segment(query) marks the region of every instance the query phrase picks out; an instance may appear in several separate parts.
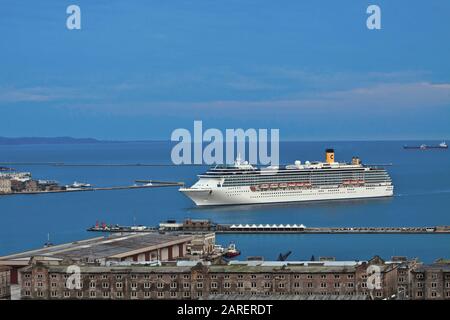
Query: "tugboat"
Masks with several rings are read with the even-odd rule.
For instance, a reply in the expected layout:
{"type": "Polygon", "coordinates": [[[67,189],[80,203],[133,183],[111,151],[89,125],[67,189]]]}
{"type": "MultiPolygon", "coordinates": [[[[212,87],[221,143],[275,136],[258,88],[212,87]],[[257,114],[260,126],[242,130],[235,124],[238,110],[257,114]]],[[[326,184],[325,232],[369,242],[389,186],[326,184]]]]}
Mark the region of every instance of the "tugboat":
{"type": "Polygon", "coordinates": [[[233,242],[229,244],[228,248],[224,251],[224,255],[223,256],[227,258],[232,258],[240,255],[240,251],[238,249],[237,250],[235,245],[233,242]]]}

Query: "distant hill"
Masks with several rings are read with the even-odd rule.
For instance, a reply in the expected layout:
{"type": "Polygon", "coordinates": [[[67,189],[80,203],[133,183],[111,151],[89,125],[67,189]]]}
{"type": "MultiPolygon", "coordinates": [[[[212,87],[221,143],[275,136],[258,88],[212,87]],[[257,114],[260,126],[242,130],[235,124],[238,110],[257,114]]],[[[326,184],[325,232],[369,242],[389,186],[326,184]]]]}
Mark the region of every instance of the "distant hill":
{"type": "Polygon", "coordinates": [[[14,138],[4,137],[0,137],[0,145],[9,145],[32,144],[87,144],[100,143],[107,142],[91,138],[84,138],[62,137],[20,137],[14,138]]]}

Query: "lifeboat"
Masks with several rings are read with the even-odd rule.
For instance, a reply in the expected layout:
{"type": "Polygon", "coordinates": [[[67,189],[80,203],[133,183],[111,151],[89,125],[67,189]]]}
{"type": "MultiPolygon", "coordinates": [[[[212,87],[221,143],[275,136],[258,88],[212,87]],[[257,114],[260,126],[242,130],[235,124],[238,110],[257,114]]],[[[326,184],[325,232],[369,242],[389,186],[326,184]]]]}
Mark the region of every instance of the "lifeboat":
{"type": "Polygon", "coordinates": [[[304,184],[301,182],[299,182],[295,184],[297,185],[295,186],[299,187],[303,187],[304,184]]]}
{"type": "Polygon", "coordinates": [[[257,191],[256,190],[256,187],[254,186],[250,186],[250,190],[253,192],[257,191]]]}
{"type": "Polygon", "coordinates": [[[274,184],[270,184],[270,188],[273,189],[277,189],[278,188],[278,184],[276,183],[272,183],[274,184]]]}
{"type": "Polygon", "coordinates": [[[262,189],[268,189],[269,187],[269,185],[267,184],[263,184],[259,187],[262,189]]]}
{"type": "Polygon", "coordinates": [[[294,183],[288,183],[288,186],[291,187],[296,187],[296,183],[292,182],[294,183]]]}
{"type": "Polygon", "coordinates": [[[281,188],[286,188],[288,186],[287,183],[280,183],[279,186],[281,188]]]}

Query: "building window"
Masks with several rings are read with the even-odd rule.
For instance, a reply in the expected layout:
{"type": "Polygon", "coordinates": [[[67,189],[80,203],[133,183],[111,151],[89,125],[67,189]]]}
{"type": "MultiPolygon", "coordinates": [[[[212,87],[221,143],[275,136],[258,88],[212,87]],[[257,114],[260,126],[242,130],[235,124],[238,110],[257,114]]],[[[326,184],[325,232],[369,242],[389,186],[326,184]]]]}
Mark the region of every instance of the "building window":
{"type": "Polygon", "coordinates": [[[191,277],[188,275],[183,275],[184,280],[185,279],[189,279],[191,277]]]}
{"type": "Polygon", "coordinates": [[[285,288],[285,284],[283,283],[279,283],[278,287],[281,288],[285,288]]]}
{"type": "Polygon", "coordinates": [[[170,288],[174,289],[177,288],[177,283],[176,282],[172,282],[170,285],[170,288]]]}
{"type": "Polygon", "coordinates": [[[104,275],[106,274],[102,275],[102,278],[103,280],[108,279],[108,275],[104,275]]]}
{"type": "Polygon", "coordinates": [[[150,283],[149,282],[145,282],[144,284],[144,288],[148,289],[149,287],[150,289],[150,283]]]}
{"type": "Polygon", "coordinates": [[[251,275],[251,279],[256,279],[256,275],[251,275]]]}
{"type": "Polygon", "coordinates": [[[160,298],[164,297],[164,292],[157,292],[157,297],[160,298]]]}
{"type": "Polygon", "coordinates": [[[57,285],[57,283],[56,282],[52,282],[51,285],[51,287],[56,287],[57,285]]]}
{"type": "Polygon", "coordinates": [[[116,292],[116,298],[122,298],[123,297],[123,293],[121,292],[116,292]]]}
{"type": "Polygon", "coordinates": [[[202,282],[198,282],[197,285],[197,289],[202,289],[203,287],[203,283],[202,282]]]}
{"type": "Polygon", "coordinates": [[[340,277],[340,275],[334,275],[335,280],[336,279],[339,279],[340,277]]]}
{"type": "Polygon", "coordinates": [[[163,276],[159,274],[158,276],[157,274],[157,279],[162,279],[163,277],[163,276]]]}
{"type": "Polygon", "coordinates": [[[224,288],[230,288],[231,286],[229,282],[224,282],[223,286],[224,284],[224,288]]]}
{"type": "Polygon", "coordinates": [[[326,288],[327,286],[327,284],[323,282],[320,284],[321,288],[326,288]]]}
{"type": "Polygon", "coordinates": [[[57,291],[51,291],[51,297],[57,297],[57,291]]]}
{"type": "Polygon", "coordinates": [[[256,288],[257,285],[256,282],[251,282],[251,286],[252,288],[256,288]]]}
{"type": "Polygon", "coordinates": [[[295,282],[294,285],[295,288],[299,288],[300,287],[300,283],[299,282],[295,282]]]}
{"type": "Polygon", "coordinates": [[[354,277],[354,275],[352,274],[350,274],[348,275],[347,276],[348,279],[353,279],[354,277]]]}
{"type": "Polygon", "coordinates": [[[211,275],[211,279],[217,279],[217,275],[211,275]]]}
{"type": "Polygon", "coordinates": [[[25,296],[30,296],[31,294],[32,293],[28,290],[27,289],[24,293],[25,296]]]}
{"type": "Polygon", "coordinates": [[[351,283],[351,282],[347,284],[347,287],[352,288],[354,287],[354,283],[351,283]]]}
{"type": "Polygon", "coordinates": [[[184,292],[183,295],[185,298],[190,297],[190,292],[184,292]]]}
{"type": "Polygon", "coordinates": [[[314,277],[311,275],[307,275],[307,279],[312,279],[314,277]]]}
{"type": "Polygon", "coordinates": [[[102,288],[106,288],[105,289],[109,288],[109,283],[105,282],[102,283],[102,288]]]}
{"type": "Polygon", "coordinates": [[[238,282],[237,285],[238,288],[243,288],[244,287],[243,282],[238,282]]]}
{"type": "Polygon", "coordinates": [[[340,288],[340,284],[341,283],[337,282],[335,283],[334,284],[335,289],[336,288],[340,288]]]}
{"type": "Polygon", "coordinates": [[[164,287],[164,283],[160,282],[157,283],[157,288],[160,289],[164,287]]]}
{"type": "Polygon", "coordinates": [[[177,292],[176,291],[172,291],[171,293],[170,291],[170,295],[172,298],[176,298],[177,296],[177,292]]]}
{"type": "Polygon", "coordinates": [[[177,277],[177,275],[171,275],[171,279],[176,279],[177,277]]]}
{"type": "Polygon", "coordinates": [[[271,286],[272,285],[268,282],[265,282],[264,284],[264,288],[270,288],[271,286]]]}
{"type": "Polygon", "coordinates": [[[266,275],[265,274],[264,279],[269,279],[272,277],[270,275],[266,275]]]}
{"type": "Polygon", "coordinates": [[[51,274],[51,278],[54,279],[58,276],[55,274],[51,274]]]}
{"type": "Polygon", "coordinates": [[[96,292],[94,291],[90,291],[90,296],[91,298],[95,298],[96,296],[96,292]]]}
{"type": "Polygon", "coordinates": [[[95,288],[96,287],[96,283],[93,281],[91,281],[90,284],[90,288],[95,288]]]}
{"type": "Polygon", "coordinates": [[[77,297],[79,298],[83,297],[83,292],[79,291],[77,293],[77,297]]]}
{"type": "Polygon", "coordinates": [[[309,282],[308,281],[307,286],[308,288],[312,288],[313,287],[313,283],[309,282]]]}
{"type": "Polygon", "coordinates": [[[431,287],[434,288],[438,287],[437,286],[437,284],[438,283],[435,282],[431,283],[431,287]]]}
{"type": "Polygon", "coordinates": [[[211,288],[215,288],[214,289],[218,287],[218,286],[217,282],[211,282],[211,288]]]}
{"type": "Polygon", "coordinates": [[[132,291],[131,293],[131,297],[133,298],[137,298],[137,292],[136,291],[132,291]]]}
{"type": "Polygon", "coordinates": [[[197,291],[197,297],[202,297],[203,296],[203,292],[199,291],[198,293],[197,291]]]}
{"type": "Polygon", "coordinates": [[[183,283],[183,288],[186,289],[190,288],[190,284],[188,283],[183,283]]]}
{"type": "Polygon", "coordinates": [[[243,279],[243,274],[242,276],[241,274],[236,277],[239,279],[243,279]]]}
{"type": "Polygon", "coordinates": [[[122,288],[123,284],[121,282],[117,282],[116,284],[116,288],[122,288]]]}
{"type": "Polygon", "coordinates": [[[122,278],[122,275],[116,275],[116,279],[119,280],[123,279],[122,278]]]}
{"type": "Polygon", "coordinates": [[[136,280],[137,279],[137,275],[131,275],[131,279],[136,280]]]}
{"type": "Polygon", "coordinates": [[[423,292],[422,291],[418,291],[417,293],[417,297],[422,297],[423,296],[423,292]]]}
{"type": "Polygon", "coordinates": [[[90,275],[89,278],[89,279],[93,280],[95,278],[94,275],[90,275]]]}
{"type": "Polygon", "coordinates": [[[151,297],[151,293],[147,291],[145,292],[144,293],[144,297],[146,298],[150,298],[151,297]]]}
{"type": "Polygon", "coordinates": [[[138,283],[135,282],[131,283],[131,287],[132,289],[136,289],[137,288],[137,284],[138,283]]]}
{"type": "Polygon", "coordinates": [[[109,292],[105,291],[104,291],[102,295],[103,295],[104,298],[109,298],[109,292]]]}
{"type": "Polygon", "coordinates": [[[326,279],[327,277],[327,275],[321,275],[321,279],[326,279]]]}
{"type": "Polygon", "coordinates": [[[437,296],[437,292],[436,291],[432,291],[431,295],[432,297],[436,297],[437,296]]]}

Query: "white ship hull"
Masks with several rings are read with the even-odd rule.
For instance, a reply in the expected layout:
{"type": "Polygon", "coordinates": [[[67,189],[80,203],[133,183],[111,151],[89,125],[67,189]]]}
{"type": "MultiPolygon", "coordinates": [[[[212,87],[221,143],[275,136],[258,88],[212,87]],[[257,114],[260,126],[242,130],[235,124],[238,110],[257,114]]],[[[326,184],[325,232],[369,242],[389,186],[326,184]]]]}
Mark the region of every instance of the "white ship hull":
{"type": "Polygon", "coordinates": [[[393,185],[381,185],[378,186],[332,187],[311,188],[307,189],[283,189],[260,191],[253,191],[247,186],[237,187],[199,188],[183,188],[179,190],[188,197],[198,206],[236,205],[243,204],[256,204],[273,203],[294,202],[311,201],[328,200],[351,199],[367,198],[388,197],[393,195],[393,185]]]}

